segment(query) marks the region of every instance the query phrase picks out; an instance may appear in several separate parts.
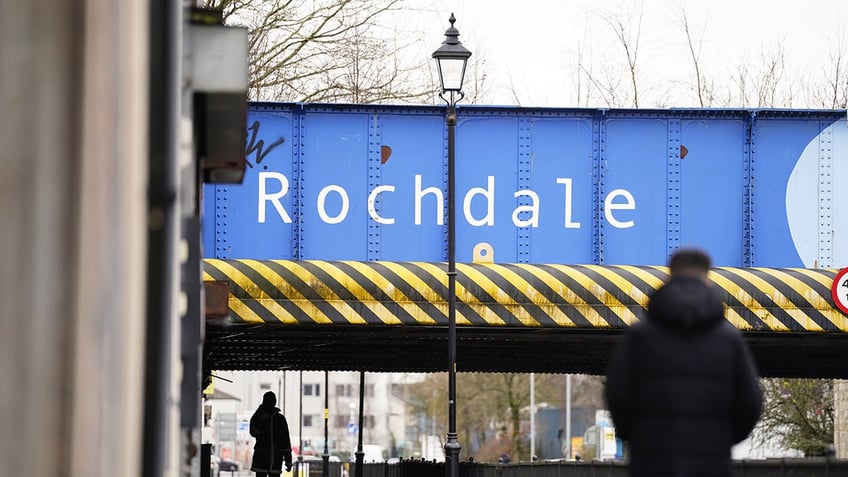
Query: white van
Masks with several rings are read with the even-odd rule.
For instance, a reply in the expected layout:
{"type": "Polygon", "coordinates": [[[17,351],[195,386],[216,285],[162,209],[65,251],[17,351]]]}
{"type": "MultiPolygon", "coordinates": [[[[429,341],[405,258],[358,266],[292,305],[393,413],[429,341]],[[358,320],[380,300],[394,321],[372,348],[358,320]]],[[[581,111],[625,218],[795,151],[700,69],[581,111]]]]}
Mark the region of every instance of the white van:
{"type": "Polygon", "coordinates": [[[383,450],[381,446],[373,444],[364,444],[363,447],[364,458],[364,462],[368,463],[373,462],[382,462],[386,459],[383,454],[383,450]]]}

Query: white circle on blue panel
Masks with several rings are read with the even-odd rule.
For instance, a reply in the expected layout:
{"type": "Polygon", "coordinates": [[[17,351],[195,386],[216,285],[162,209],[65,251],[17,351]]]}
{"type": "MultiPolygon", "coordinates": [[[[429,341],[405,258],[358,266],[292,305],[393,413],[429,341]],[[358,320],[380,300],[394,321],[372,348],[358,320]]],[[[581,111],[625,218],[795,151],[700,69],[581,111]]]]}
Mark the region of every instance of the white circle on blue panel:
{"type": "MultiPolygon", "coordinates": [[[[805,267],[841,267],[848,266],[848,121],[842,119],[833,123],[809,142],[799,158],[788,180],[786,192],[786,209],[789,228],[795,248],[805,267]],[[830,237],[823,231],[831,249],[830,260],[819,261],[820,249],[819,214],[830,214],[832,229],[830,237]],[[819,166],[820,150],[830,147],[830,170],[819,166]],[[820,197],[819,181],[830,182],[831,196],[829,207],[825,197],[820,197]],[[830,144],[826,144],[829,136],[830,144]]],[[[821,192],[826,191],[827,185],[822,188],[821,192]]]]}

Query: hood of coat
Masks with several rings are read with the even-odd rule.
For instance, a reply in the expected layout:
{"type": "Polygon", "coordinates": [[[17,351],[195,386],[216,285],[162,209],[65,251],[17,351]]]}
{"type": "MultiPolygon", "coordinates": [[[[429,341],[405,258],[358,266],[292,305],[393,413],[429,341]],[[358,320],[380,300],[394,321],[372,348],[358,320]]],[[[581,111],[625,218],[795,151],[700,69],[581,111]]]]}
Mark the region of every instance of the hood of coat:
{"type": "Polygon", "coordinates": [[[715,326],[724,319],[724,307],[712,287],[698,278],[682,277],[677,277],[672,279],[652,296],[648,308],[648,320],[665,328],[683,332],[696,332],[706,330],[715,326]]]}
{"type": "Polygon", "coordinates": [[[256,418],[260,420],[266,420],[271,418],[281,410],[274,406],[262,404],[258,408],[255,414],[256,418]]]}

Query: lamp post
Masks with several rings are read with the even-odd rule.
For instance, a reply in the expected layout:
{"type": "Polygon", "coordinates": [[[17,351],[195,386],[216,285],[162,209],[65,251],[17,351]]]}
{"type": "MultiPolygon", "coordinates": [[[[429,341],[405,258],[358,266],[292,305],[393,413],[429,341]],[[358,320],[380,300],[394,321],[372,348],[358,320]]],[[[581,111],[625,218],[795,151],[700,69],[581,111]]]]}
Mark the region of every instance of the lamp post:
{"type": "Polygon", "coordinates": [[[297,462],[295,468],[295,474],[299,476],[303,460],[303,435],[302,431],[303,425],[303,370],[300,371],[299,382],[300,389],[299,396],[299,427],[298,434],[299,438],[297,462]]]}
{"type": "Polygon", "coordinates": [[[365,377],[364,371],[360,371],[359,402],[358,429],[358,440],[357,449],[355,453],[355,462],[356,464],[355,477],[363,477],[364,469],[363,433],[363,421],[364,399],[365,377]]]}
{"type": "Polygon", "coordinates": [[[447,440],[445,445],[446,475],[450,477],[457,477],[459,458],[461,447],[457,439],[456,418],[456,321],[455,317],[456,307],[456,265],[455,256],[456,234],[455,207],[455,155],[456,103],[464,97],[462,87],[467,61],[471,54],[459,41],[459,32],[454,26],[455,18],[452,13],[449,20],[451,26],[446,30],[444,43],[431,55],[436,59],[441,89],[439,96],[447,103],[448,149],[448,205],[447,210],[448,234],[448,344],[449,352],[448,427],[447,440]]]}

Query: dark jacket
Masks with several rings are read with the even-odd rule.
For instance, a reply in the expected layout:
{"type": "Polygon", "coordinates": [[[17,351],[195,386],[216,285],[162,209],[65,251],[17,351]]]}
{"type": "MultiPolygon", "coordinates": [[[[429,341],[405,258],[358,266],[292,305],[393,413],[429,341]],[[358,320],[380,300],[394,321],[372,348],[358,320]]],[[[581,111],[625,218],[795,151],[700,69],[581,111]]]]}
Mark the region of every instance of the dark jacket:
{"type": "Polygon", "coordinates": [[[674,278],[651,296],[646,319],[630,329],[617,349],[610,364],[606,389],[607,402],[619,437],[630,443],[630,471],[632,476],[732,476],[731,447],[745,438],[757,422],[762,406],[762,395],[752,358],[740,332],[723,318],[723,306],[709,285],[695,278],[674,278]]]}
{"type": "Polygon", "coordinates": [[[287,467],[291,467],[292,459],[292,453],[288,426],[285,418],[276,407],[262,404],[250,419],[250,433],[256,440],[252,462],[251,470],[255,472],[262,472],[276,474],[281,473],[282,465],[284,461],[287,467]]]}

